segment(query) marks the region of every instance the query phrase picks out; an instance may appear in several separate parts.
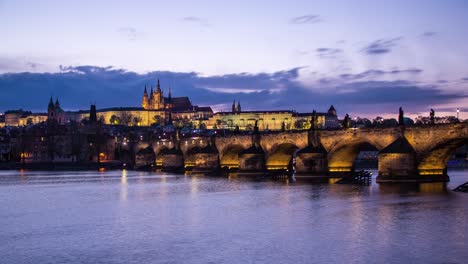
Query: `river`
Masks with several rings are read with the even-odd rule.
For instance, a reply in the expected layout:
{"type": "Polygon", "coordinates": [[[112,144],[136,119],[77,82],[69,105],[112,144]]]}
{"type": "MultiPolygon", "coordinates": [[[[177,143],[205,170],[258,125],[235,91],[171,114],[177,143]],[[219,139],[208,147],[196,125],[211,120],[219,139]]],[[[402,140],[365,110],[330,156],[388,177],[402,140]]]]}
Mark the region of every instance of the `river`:
{"type": "Polygon", "coordinates": [[[451,180],[446,191],[441,183],[418,186],[381,185],[374,183],[369,186],[355,186],[313,182],[300,178],[296,181],[255,179],[237,176],[215,177],[125,171],[67,172],[0,171],[0,263],[466,263],[468,259],[468,194],[449,191],[468,179],[468,171],[449,171],[451,180]]]}

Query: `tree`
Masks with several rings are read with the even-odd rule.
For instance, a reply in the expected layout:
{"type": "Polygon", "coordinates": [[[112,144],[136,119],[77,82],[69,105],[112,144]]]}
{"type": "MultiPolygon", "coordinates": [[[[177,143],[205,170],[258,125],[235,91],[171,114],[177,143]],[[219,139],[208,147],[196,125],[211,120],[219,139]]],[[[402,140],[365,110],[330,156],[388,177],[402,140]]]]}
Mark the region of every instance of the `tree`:
{"type": "Polygon", "coordinates": [[[109,121],[110,121],[110,123],[114,125],[118,125],[122,123],[122,122],[121,118],[115,115],[112,115],[109,121]]]}
{"type": "Polygon", "coordinates": [[[132,121],[133,117],[133,115],[131,113],[127,112],[122,112],[121,117],[121,123],[128,126],[132,121]]]}
{"type": "Polygon", "coordinates": [[[132,120],[133,126],[139,126],[142,120],[141,117],[137,116],[133,117],[132,120]]]}
{"type": "Polygon", "coordinates": [[[154,122],[154,124],[159,125],[163,124],[162,123],[162,119],[161,116],[157,115],[156,114],[153,118],[154,122]]]}

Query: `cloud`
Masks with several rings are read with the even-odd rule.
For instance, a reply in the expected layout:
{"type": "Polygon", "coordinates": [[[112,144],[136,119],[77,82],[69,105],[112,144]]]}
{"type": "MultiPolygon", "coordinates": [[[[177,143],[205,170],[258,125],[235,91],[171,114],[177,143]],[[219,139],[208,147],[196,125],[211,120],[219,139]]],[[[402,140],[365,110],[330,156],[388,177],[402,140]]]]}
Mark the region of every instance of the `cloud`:
{"type": "Polygon", "coordinates": [[[122,27],[118,29],[118,31],[119,33],[126,38],[131,41],[135,41],[140,34],[135,28],[131,27],[122,27]]]}
{"type": "Polygon", "coordinates": [[[320,58],[327,59],[332,58],[336,58],[337,55],[342,53],[343,51],[344,50],[333,48],[320,48],[316,49],[317,56],[320,58]]]}
{"type": "Polygon", "coordinates": [[[421,35],[424,37],[433,37],[437,35],[437,32],[428,31],[426,32],[425,32],[421,35]]]}
{"type": "Polygon", "coordinates": [[[464,78],[460,79],[465,82],[468,82],[468,77],[466,77],[464,78]]]}
{"type": "Polygon", "coordinates": [[[208,27],[212,25],[209,23],[204,19],[199,17],[193,16],[185,16],[187,17],[183,17],[182,20],[183,22],[195,24],[206,27],[208,27]]]}
{"type": "Polygon", "coordinates": [[[293,17],[290,21],[291,24],[315,24],[320,22],[323,20],[317,15],[302,15],[304,16],[293,17]]]}
{"type": "Polygon", "coordinates": [[[424,111],[429,107],[445,104],[468,96],[443,91],[437,85],[425,86],[406,81],[370,81],[366,79],[373,76],[405,74],[417,74],[418,69],[394,70],[385,71],[373,70],[353,75],[332,77],[311,83],[300,82],[301,67],[269,73],[243,73],[209,76],[202,76],[195,72],[155,71],[141,74],[109,66],[103,67],[85,65],[83,66],[61,66],[59,73],[10,73],[0,74],[0,110],[24,108],[36,111],[45,112],[50,95],[59,97],[64,109],[88,109],[91,102],[96,102],[98,108],[121,106],[140,106],[144,86],[155,85],[158,77],[161,81],[162,90],[167,92],[169,84],[172,88],[173,96],[188,96],[195,105],[216,105],[221,111],[223,106],[229,106],[232,100],[240,100],[244,110],[289,110],[293,108],[298,111],[309,112],[313,110],[326,111],[331,104],[335,105],[340,113],[353,112],[367,113],[372,114],[397,110],[400,105],[407,107],[409,111],[424,111]]]}
{"type": "Polygon", "coordinates": [[[362,53],[363,52],[369,55],[378,55],[387,53],[391,52],[392,48],[394,48],[397,44],[397,43],[403,38],[399,37],[398,38],[388,39],[380,39],[375,41],[371,43],[367,46],[362,49],[362,53]]]}

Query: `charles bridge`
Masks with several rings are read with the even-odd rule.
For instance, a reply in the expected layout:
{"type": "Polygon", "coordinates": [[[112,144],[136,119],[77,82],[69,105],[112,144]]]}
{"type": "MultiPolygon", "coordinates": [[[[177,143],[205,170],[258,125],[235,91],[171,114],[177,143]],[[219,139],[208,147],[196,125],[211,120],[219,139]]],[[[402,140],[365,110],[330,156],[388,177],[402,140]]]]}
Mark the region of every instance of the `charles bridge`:
{"type": "Polygon", "coordinates": [[[361,149],[370,145],[379,151],[378,160],[378,182],[398,182],[411,181],[415,182],[448,181],[447,169],[447,163],[454,151],[468,142],[468,123],[454,123],[428,126],[423,126],[384,128],[354,128],[338,130],[322,130],[294,131],[278,133],[221,136],[165,139],[152,142],[141,142],[133,146],[133,150],[142,154],[136,157],[136,166],[142,166],[149,162],[156,160],[156,165],[166,170],[189,169],[201,171],[208,171],[218,169],[237,169],[241,172],[260,172],[293,169],[299,174],[316,175],[340,175],[352,173],[354,169],[353,164],[361,149]],[[145,158],[143,149],[153,149],[148,154],[154,158],[145,158]]]}

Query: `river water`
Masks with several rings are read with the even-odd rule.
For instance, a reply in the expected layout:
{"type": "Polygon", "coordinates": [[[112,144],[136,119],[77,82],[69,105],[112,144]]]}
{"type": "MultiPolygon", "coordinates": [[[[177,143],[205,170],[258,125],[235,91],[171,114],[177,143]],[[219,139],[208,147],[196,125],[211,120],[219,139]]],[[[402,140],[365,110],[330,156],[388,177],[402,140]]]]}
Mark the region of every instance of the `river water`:
{"type": "Polygon", "coordinates": [[[252,179],[233,175],[229,177],[211,177],[126,171],[86,172],[36,172],[0,171],[0,263],[468,263],[468,193],[452,193],[451,189],[468,180],[468,171],[450,171],[451,181],[445,191],[443,185],[403,186],[390,186],[386,185],[356,186],[313,182],[301,178],[296,181],[252,179]]]}

